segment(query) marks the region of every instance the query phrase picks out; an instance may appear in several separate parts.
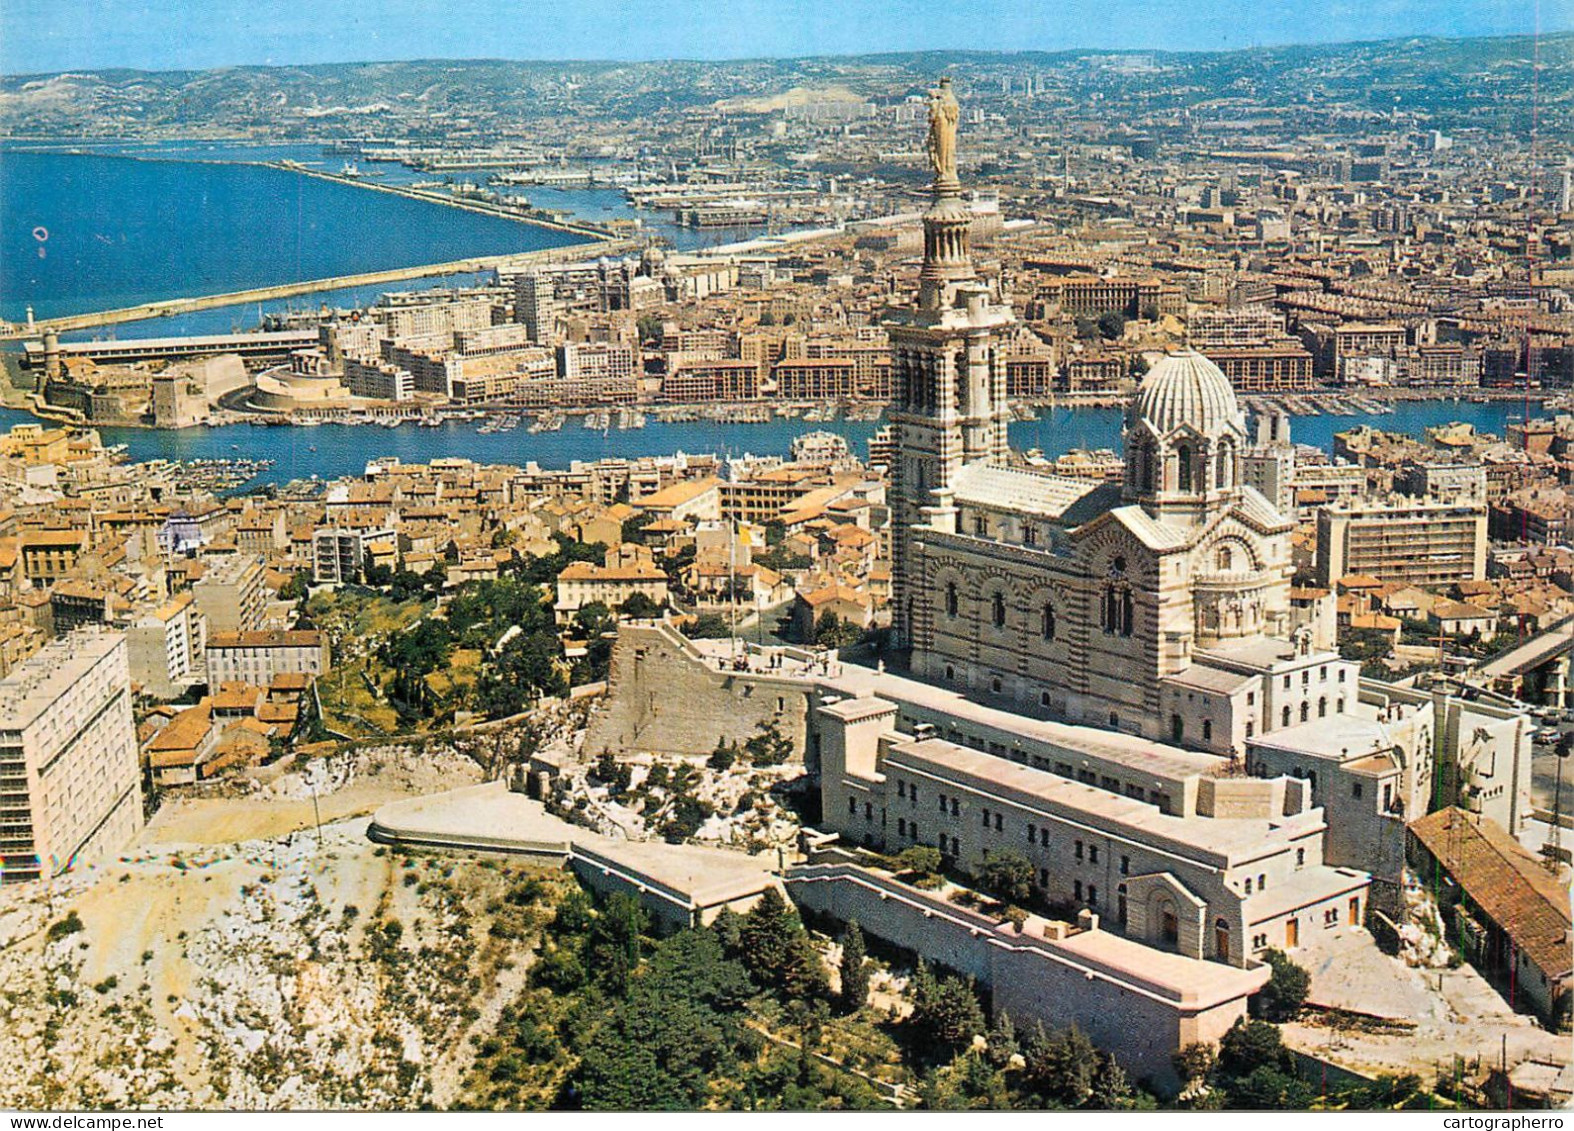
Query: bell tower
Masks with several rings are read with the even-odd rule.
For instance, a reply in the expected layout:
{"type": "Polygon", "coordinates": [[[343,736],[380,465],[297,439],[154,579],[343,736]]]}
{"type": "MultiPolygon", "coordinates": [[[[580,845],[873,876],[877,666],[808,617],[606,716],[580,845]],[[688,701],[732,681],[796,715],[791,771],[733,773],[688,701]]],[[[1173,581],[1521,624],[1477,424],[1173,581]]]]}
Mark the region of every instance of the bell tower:
{"type": "Polygon", "coordinates": [[[913,559],[914,530],[920,526],[955,533],[957,521],[950,488],[959,469],[969,462],[1005,458],[1009,415],[999,346],[1003,332],[1015,321],[1009,308],[994,302],[988,286],[976,278],[969,251],[970,210],[956,172],[955,140],[959,109],[947,77],[930,98],[927,148],[933,171],[930,205],[923,216],[924,248],[917,301],[885,312],[884,322],[891,343],[895,401],[891,415],[895,454],[891,471],[893,631],[897,647],[911,647],[924,633],[930,613],[916,597],[922,586],[913,559]]]}

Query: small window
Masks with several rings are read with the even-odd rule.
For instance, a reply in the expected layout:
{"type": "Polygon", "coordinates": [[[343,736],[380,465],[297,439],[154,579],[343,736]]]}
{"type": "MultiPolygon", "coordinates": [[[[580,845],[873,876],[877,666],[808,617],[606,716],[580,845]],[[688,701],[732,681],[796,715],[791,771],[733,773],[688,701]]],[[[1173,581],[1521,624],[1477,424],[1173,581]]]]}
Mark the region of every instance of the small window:
{"type": "Polygon", "coordinates": [[[907,825],[905,818],[899,818],[898,823],[898,835],[902,837],[906,837],[907,825]]]}
{"type": "Polygon", "coordinates": [[[866,821],[872,821],[872,803],[865,803],[864,808],[864,816],[866,821]]]}
{"type": "Polygon", "coordinates": [[[957,586],[953,581],[946,585],[945,596],[945,608],[947,616],[954,618],[958,613],[958,595],[957,586]]]}
{"type": "Polygon", "coordinates": [[[1356,799],[1362,798],[1364,791],[1364,783],[1360,781],[1353,781],[1351,788],[1351,796],[1356,799]]]}
{"type": "Polygon", "coordinates": [[[1083,901],[1083,884],[1079,879],[1074,882],[1074,897],[1077,902],[1083,901]]]}
{"type": "Polygon", "coordinates": [[[1244,888],[1244,893],[1249,896],[1249,895],[1253,894],[1253,883],[1252,879],[1248,877],[1245,881],[1244,888]]]}
{"type": "Polygon", "coordinates": [[[1202,725],[1202,738],[1204,742],[1210,742],[1212,739],[1212,723],[1211,719],[1204,719],[1202,725]]]}
{"type": "Polygon", "coordinates": [[[1041,707],[1048,708],[1051,704],[1051,699],[1049,691],[1041,691],[1040,696],[1040,701],[1041,707]]]}
{"type": "Polygon", "coordinates": [[[1001,679],[997,676],[992,678],[991,683],[991,692],[998,695],[1002,693],[1003,685],[1001,679]]]}
{"type": "Polygon", "coordinates": [[[1088,850],[1090,863],[1097,863],[1099,858],[1099,851],[1097,845],[1090,845],[1088,850]]]}
{"type": "Polygon", "coordinates": [[[1083,842],[1077,839],[1074,843],[1074,853],[1076,860],[1080,861],[1084,859],[1084,855],[1085,851],[1083,842]]]}
{"type": "Polygon", "coordinates": [[[1027,831],[1027,839],[1030,845],[1035,842],[1037,834],[1037,827],[1031,822],[1026,825],[1027,831]]]}
{"type": "Polygon", "coordinates": [[[990,822],[990,814],[988,808],[981,809],[981,822],[984,828],[988,829],[990,822]]]}
{"type": "Polygon", "coordinates": [[[907,790],[905,781],[898,780],[898,796],[904,799],[907,795],[907,790]]]}
{"type": "Polygon", "coordinates": [[[1088,888],[1087,901],[1090,907],[1096,907],[1098,903],[1098,887],[1090,884],[1088,888]]]}
{"type": "Polygon", "coordinates": [[[1003,815],[998,812],[994,814],[994,827],[997,832],[1003,831],[1003,815]]]}
{"type": "Polygon", "coordinates": [[[1120,874],[1125,875],[1129,875],[1130,863],[1129,856],[1122,855],[1120,861],[1120,874]]]}
{"type": "Polygon", "coordinates": [[[848,814],[856,816],[857,810],[857,800],[853,797],[848,797],[848,814]]]}
{"type": "Polygon", "coordinates": [[[1258,879],[1258,887],[1259,891],[1266,891],[1266,878],[1265,874],[1259,874],[1258,879]]]}
{"type": "Polygon", "coordinates": [[[1296,867],[1299,868],[1304,867],[1305,861],[1305,848],[1297,848],[1296,853],[1296,867]]]}
{"type": "Polygon", "coordinates": [[[1006,605],[1004,595],[997,591],[993,596],[992,603],[992,618],[995,628],[1004,628],[1006,621],[1006,605]]]}

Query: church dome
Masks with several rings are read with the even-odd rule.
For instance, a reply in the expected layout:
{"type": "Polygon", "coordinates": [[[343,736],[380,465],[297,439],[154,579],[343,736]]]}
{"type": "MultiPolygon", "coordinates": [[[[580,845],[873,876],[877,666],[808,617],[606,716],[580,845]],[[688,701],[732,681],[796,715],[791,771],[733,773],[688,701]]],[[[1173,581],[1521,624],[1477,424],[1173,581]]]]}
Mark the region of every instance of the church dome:
{"type": "Polygon", "coordinates": [[[1152,368],[1141,382],[1130,411],[1130,425],[1145,423],[1156,437],[1165,437],[1185,425],[1206,436],[1213,437],[1230,430],[1240,431],[1243,427],[1243,417],[1232,385],[1216,365],[1195,350],[1170,352],[1152,368]]]}

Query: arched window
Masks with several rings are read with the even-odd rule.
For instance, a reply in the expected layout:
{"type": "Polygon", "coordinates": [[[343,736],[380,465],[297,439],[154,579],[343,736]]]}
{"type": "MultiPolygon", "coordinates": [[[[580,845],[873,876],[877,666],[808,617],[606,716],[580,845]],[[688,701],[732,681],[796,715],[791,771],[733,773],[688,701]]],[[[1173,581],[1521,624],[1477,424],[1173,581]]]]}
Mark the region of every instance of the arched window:
{"type": "Polygon", "coordinates": [[[1230,930],[1228,922],[1222,918],[1217,918],[1215,925],[1215,951],[1218,958],[1227,960],[1230,955],[1230,930]]]}
{"type": "Polygon", "coordinates": [[[1194,470],[1192,448],[1185,443],[1176,447],[1176,454],[1178,466],[1178,490],[1182,492],[1190,492],[1193,488],[1194,470]]]}
{"type": "Polygon", "coordinates": [[[1233,448],[1228,442],[1224,442],[1220,446],[1217,456],[1215,486],[1219,488],[1225,488],[1232,485],[1233,475],[1233,448]]]}
{"type": "Polygon", "coordinates": [[[1046,601],[1041,611],[1041,622],[1040,626],[1042,638],[1047,641],[1055,640],[1057,626],[1054,606],[1046,601]]]}
{"type": "Polygon", "coordinates": [[[946,584],[945,599],[945,609],[948,617],[955,617],[958,613],[958,593],[957,586],[953,581],[946,584]]]}
{"type": "Polygon", "coordinates": [[[1302,701],[1300,708],[1300,720],[1302,723],[1309,721],[1310,713],[1310,703],[1302,701]]]}
{"type": "Polygon", "coordinates": [[[992,597],[992,618],[995,628],[1004,628],[1006,621],[1006,608],[1005,599],[1002,593],[997,591],[992,597]]]}
{"type": "Polygon", "coordinates": [[[1296,867],[1299,868],[1303,867],[1305,863],[1305,848],[1297,848],[1296,853],[1296,867]]]}
{"type": "Polygon", "coordinates": [[[1287,727],[1291,724],[1291,708],[1287,705],[1282,708],[1282,720],[1281,725],[1287,727]]]}
{"type": "Polygon", "coordinates": [[[1112,582],[1105,586],[1101,603],[1101,623],[1105,634],[1130,637],[1133,633],[1134,603],[1130,586],[1120,582],[1112,582]]]}
{"type": "Polygon", "coordinates": [[[1321,718],[1326,716],[1327,712],[1327,701],[1326,697],[1320,697],[1318,704],[1318,717],[1321,718]]]}
{"type": "Polygon", "coordinates": [[[1215,566],[1219,572],[1230,572],[1233,568],[1233,551],[1228,545],[1219,547],[1216,553],[1215,566]]]}

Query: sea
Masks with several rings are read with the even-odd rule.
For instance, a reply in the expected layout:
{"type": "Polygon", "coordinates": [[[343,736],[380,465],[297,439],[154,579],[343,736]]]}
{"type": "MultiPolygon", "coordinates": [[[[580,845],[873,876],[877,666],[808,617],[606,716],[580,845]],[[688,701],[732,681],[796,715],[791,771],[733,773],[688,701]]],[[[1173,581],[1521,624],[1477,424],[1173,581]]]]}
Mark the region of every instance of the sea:
{"type": "MultiPolygon", "coordinates": [[[[22,322],[30,305],[38,318],[131,306],[139,303],[497,254],[570,246],[584,241],[567,233],[263,167],[264,162],[292,161],[319,171],[341,172],[345,158],[325,156],[320,146],[196,141],[67,143],[0,146],[0,318],[22,322]]],[[[247,306],[218,308],[61,335],[64,340],[222,333],[254,328],[266,316],[326,306],[347,308],[368,305],[387,287],[330,289],[247,306]]],[[[619,189],[516,186],[501,191],[592,223],[629,220],[681,251],[743,240],[761,233],[760,227],[695,230],[682,227],[666,215],[636,212],[619,189]]],[[[368,183],[406,185],[419,181],[480,179],[485,173],[427,174],[393,163],[360,163],[368,183]]],[[[405,291],[490,282],[490,272],[424,278],[396,285],[405,291]]]]}
{"type": "MultiPolygon", "coordinates": [[[[0,146],[0,317],[21,321],[29,304],[42,317],[474,256],[573,245],[576,236],[264,167],[259,162],[292,160],[337,172],[344,158],[327,158],[317,146],[196,141],[69,143],[49,148],[0,146]]],[[[650,423],[643,429],[589,429],[571,417],[559,432],[478,432],[475,423],[451,421],[439,427],[322,425],[315,427],[237,425],[170,431],[102,427],[105,444],[123,445],[132,460],[266,458],[275,463],[250,485],[361,474],[370,459],[393,456],[409,463],[456,455],[484,462],[564,467],[574,460],[687,453],[785,455],[794,436],[816,429],[841,434],[861,457],[878,423],[776,419],[764,424],[650,423]]],[[[1411,434],[1457,419],[1497,435],[1521,410],[1519,403],[1403,402],[1385,416],[1307,416],[1293,422],[1295,440],[1327,449],[1335,432],[1362,423],[1411,434]]],[[[256,328],[264,315],[319,305],[367,305],[385,288],[362,288],[305,295],[275,303],[218,309],[108,328],[119,338],[219,332],[256,328]]],[[[530,186],[518,190],[538,206],[568,211],[584,220],[637,219],[681,249],[748,238],[758,229],[694,232],[631,209],[621,191],[612,188],[558,189],[530,186]]],[[[1060,408],[1011,426],[1012,446],[1056,456],[1071,449],[1120,448],[1122,414],[1114,408],[1060,408]]],[[[434,178],[394,165],[362,165],[391,184],[434,178]]],[[[400,283],[403,289],[482,282],[472,275],[400,283]]],[[[0,428],[31,419],[26,413],[0,409],[0,428]]]]}

